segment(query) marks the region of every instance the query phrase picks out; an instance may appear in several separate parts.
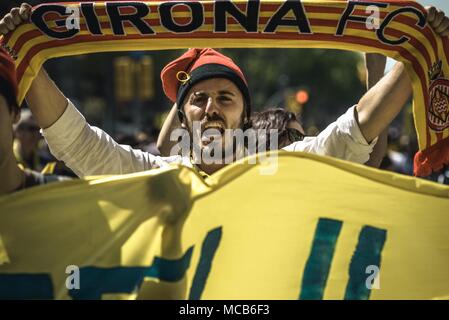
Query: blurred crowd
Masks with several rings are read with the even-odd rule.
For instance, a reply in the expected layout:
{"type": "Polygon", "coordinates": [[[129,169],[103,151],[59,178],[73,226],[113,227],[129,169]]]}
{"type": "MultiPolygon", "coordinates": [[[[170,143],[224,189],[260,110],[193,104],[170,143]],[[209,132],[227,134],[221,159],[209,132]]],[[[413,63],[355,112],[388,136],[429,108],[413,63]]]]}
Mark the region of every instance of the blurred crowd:
{"type": "MultiPolygon", "coordinates": [[[[21,167],[48,174],[54,174],[76,178],[78,177],[68,168],[62,162],[57,160],[51,153],[48,146],[42,136],[38,125],[32,114],[28,108],[24,108],[21,112],[21,117],[19,121],[14,127],[14,141],[13,146],[14,154],[18,162],[21,167]]],[[[121,133],[117,133],[114,138],[118,143],[128,145],[134,148],[143,150],[151,153],[155,155],[160,155],[156,145],[158,129],[151,129],[146,132],[142,131],[137,131],[133,134],[121,133]]]]}

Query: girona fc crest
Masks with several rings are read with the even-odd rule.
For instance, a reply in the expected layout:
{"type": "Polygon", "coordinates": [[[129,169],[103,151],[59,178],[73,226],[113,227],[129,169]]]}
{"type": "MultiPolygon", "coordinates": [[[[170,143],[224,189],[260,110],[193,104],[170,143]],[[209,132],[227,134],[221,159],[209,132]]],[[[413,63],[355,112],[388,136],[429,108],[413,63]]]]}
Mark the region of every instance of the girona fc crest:
{"type": "Polygon", "coordinates": [[[440,61],[434,65],[429,72],[431,83],[429,90],[430,95],[429,108],[427,112],[427,116],[429,121],[429,125],[433,130],[437,131],[441,131],[449,127],[449,80],[445,78],[442,73],[442,61],[440,61]]]}

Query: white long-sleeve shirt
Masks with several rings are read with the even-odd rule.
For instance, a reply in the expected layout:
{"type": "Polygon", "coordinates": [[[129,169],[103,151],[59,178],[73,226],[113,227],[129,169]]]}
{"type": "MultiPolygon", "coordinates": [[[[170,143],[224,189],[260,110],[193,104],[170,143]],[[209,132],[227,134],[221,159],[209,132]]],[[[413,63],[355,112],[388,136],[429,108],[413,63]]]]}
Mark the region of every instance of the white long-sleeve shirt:
{"type": "Polygon", "coordinates": [[[363,164],[367,162],[374,147],[377,142],[377,138],[370,143],[367,142],[360,129],[355,116],[355,105],[347,110],[347,112],[338,118],[335,122],[331,124],[316,137],[306,137],[301,141],[296,142],[282,149],[288,151],[299,151],[308,152],[320,155],[333,157],[357,163],[363,164]]]}
{"type": "MultiPolygon", "coordinates": [[[[166,157],[155,156],[147,152],[131,148],[130,146],[118,144],[104,131],[96,127],[90,126],[82,115],[69,100],[68,106],[60,118],[51,126],[42,130],[43,135],[47,142],[51,152],[58,159],[62,161],[80,177],[95,175],[116,174],[123,174],[143,171],[158,167],[165,167],[171,164],[181,164],[192,168],[192,164],[189,157],[176,156],[166,157]]],[[[365,163],[369,158],[377,139],[370,144],[364,139],[354,115],[355,107],[352,107],[335,122],[330,125],[316,137],[308,137],[303,140],[288,146],[283,150],[292,151],[303,151],[330,156],[359,163],[365,163]]]]}

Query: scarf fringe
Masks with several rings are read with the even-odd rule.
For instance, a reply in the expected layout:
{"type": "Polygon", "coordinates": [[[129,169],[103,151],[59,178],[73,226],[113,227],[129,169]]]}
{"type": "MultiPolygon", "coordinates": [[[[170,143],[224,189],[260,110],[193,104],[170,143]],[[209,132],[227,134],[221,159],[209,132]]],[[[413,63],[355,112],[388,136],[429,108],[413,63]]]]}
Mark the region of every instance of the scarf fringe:
{"type": "Polygon", "coordinates": [[[449,164],[449,138],[444,138],[446,139],[440,141],[436,144],[422,151],[416,152],[414,159],[414,175],[418,177],[426,177],[430,175],[434,172],[438,171],[444,168],[444,166],[449,164]]]}

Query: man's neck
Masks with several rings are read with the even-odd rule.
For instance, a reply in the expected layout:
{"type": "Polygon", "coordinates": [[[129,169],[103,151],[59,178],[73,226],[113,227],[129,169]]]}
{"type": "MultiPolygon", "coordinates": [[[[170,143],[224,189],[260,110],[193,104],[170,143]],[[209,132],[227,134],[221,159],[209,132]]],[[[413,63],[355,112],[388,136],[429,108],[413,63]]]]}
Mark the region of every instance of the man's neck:
{"type": "Polygon", "coordinates": [[[25,175],[24,171],[19,168],[17,164],[17,161],[14,156],[11,149],[11,151],[5,158],[0,160],[0,175],[2,178],[2,183],[0,183],[0,195],[12,192],[18,189],[22,186],[24,179],[24,175],[25,175]]]}
{"type": "MultiPolygon", "coordinates": [[[[202,158],[201,157],[199,162],[195,162],[197,167],[204,172],[209,175],[213,174],[218,171],[225,167],[229,164],[234,162],[237,160],[236,157],[235,153],[232,153],[230,156],[222,158],[220,162],[219,160],[218,163],[212,162],[214,163],[207,164],[204,162],[202,158]]],[[[193,162],[195,158],[196,160],[195,156],[191,157],[191,161],[193,162]]],[[[225,152],[222,153],[226,154],[225,152]]]]}

